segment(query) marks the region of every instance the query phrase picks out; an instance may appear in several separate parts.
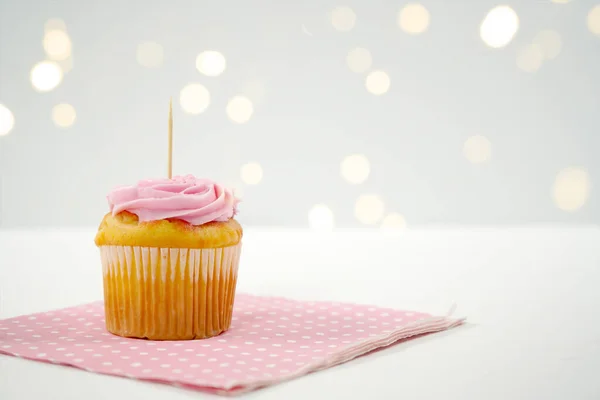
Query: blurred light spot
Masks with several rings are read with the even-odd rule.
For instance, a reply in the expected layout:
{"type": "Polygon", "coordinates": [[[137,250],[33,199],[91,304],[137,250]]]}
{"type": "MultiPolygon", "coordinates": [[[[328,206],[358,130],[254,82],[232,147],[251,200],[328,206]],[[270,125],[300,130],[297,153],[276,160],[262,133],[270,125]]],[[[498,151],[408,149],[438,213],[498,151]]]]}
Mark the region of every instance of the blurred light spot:
{"type": "Polygon", "coordinates": [[[53,60],[65,60],[71,56],[72,45],[71,40],[68,34],[63,30],[50,30],[44,35],[43,44],[44,49],[49,58],[53,60]]]}
{"type": "Polygon", "coordinates": [[[539,46],[543,55],[544,59],[549,60],[556,58],[559,54],[562,48],[562,40],[560,35],[558,32],[550,30],[543,30],[538,33],[533,40],[533,44],[539,46]]]}
{"type": "Polygon", "coordinates": [[[251,162],[243,165],[240,170],[240,175],[243,182],[249,185],[253,185],[257,184],[261,181],[263,176],[263,172],[262,168],[259,164],[255,162],[251,162]]]}
{"type": "Polygon", "coordinates": [[[231,188],[236,198],[241,200],[244,196],[244,192],[242,188],[238,186],[235,186],[231,188]]]}
{"type": "Polygon", "coordinates": [[[73,68],[73,57],[71,56],[64,60],[58,61],[57,62],[61,69],[64,75],[70,72],[73,68]]]}
{"type": "Polygon", "coordinates": [[[368,49],[362,48],[355,48],[348,52],[346,59],[347,64],[351,71],[357,73],[362,73],[367,71],[371,67],[372,63],[372,58],[370,53],[368,49]]]}
{"type": "Polygon", "coordinates": [[[249,120],[253,113],[253,105],[251,101],[246,97],[242,96],[234,96],[228,103],[226,108],[226,112],[230,120],[236,123],[241,124],[245,123],[249,120]]]}
{"type": "Polygon", "coordinates": [[[31,83],[35,89],[41,92],[47,92],[57,87],[61,82],[63,77],[63,73],[60,67],[56,62],[48,61],[44,61],[35,65],[32,69],[30,75],[31,83]]]}
{"type": "Polygon", "coordinates": [[[574,0],[550,0],[554,3],[559,4],[566,4],[571,2],[574,0]]]}
{"type": "Polygon", "coordinates": [[[490,160],[491,156],[491,144],[489,140],[485,137],[480,135],[476,135],[468,138],[465,142],[463,148],[463,152],[468,161],[475,164],[486,162],[490,160]]]}
{"type": "Polygon", "coordinates": [[[393,212],[385,216],[380,227],[385,230],[397,230],[406,228],[406,221],[403,215],[393,212]]]}
{"type": "Polygon", "coordinates": [[[242,184],[241,182],[236,180],[237,181],[231,181],[226,184],[225,187],[231,190],[236,198],[241,199],[243,198],[244,193],[243,189],[242,184]]]}
{"type": "Polygon", "coordinates": [[[308,30],[304,24],[302,24],[301,27],[302,32],[306,35],[312,37],[313,35],[312,33],[308,31],[308,30]]]}
{"type": "Polygon", "coordinates": [[[589,196],[590,188],[590,179],[586,170],[578,167],[568,167],[559,172],[555,179],[553,187],[553,196],[554,202],[558,208],[567,211],[574,211],[582,207],[586,202],[589,196]]]}
{"type": "Polygon", "coordinates": [[[138,63],[142,66],[148,68],[155,68],[159,67],[163,64],[164,56],[164,51],[163,46],[154,42],[149,41],[138,44],[137,48],[136,57],[138,63]]]}
{"type": "Polygon", "coordinates": [[[369,225],[376,224],[382,217],[384,213],[384,204],[382,200],[376,195],[361,195],[357,200],[355,204],[354,212],[355,216],[359,222],[369,225]]]}
{"type": "Polygon", "coordinates": [[[45,23],[44,28],[45,33],[46,33],[50,31],[57,30],[65,31],[66,33],[67,28],[65,23],[63,20],[59,19],[50,19],[45,23]]]}
{"type": "Polygon", "coordinates": [[[481,24],[480,29],[480,35],[483,41],[489,46],[493,48],[500,48],[506,46],[514,37],[519,27],[519,18],[513,9],[507,6],[497,6],[488,13],[481,24]]]}
{"type": "Polygon", "coordinates": [[[65,128],[72,126],[76,119],[76,113],[74,107],[71,105],[66,103],[62,103],[53,107],[52,112],[52,120],[58,127],[65,128]]]}
{"type": "Polygon", "coordinates": [[[517,54],[516,63],[518,67],[522,70],[526,72],[534,72],[538,70],[542,65],[544,59],[544,55],[542,49],[539,45],[535,44],[531,44],[525,46],[519,50],[517,54]]]}
{"type": "Polygon", "coordinates": [[[331,22],[333,26],[336,30],[344,32],[349,31],[354,27],[356,20],[356,15],[352,9],[345,6],[337,7],[331,12],[331,22]]]}
{"type": "Polygon", "coordinates": [[[226,67],[226,60],[222,53],[215,51],[204,51],[197,56],[196,61],[196,67],[199,72],[207,76],[216,77],[223,73],[226,67]]]}
{"type": "Polygon", "coordinates": [[[15,121],[13,113],[5,106],[2,104],[0,104],[0,136],[7,135],[13,129],[15,121]]]}
{"type": "Polygon", "coordinates": [[[590,31],[591,32],[596,35],[600,35],[600,5],[597,5],[591,9],[587,16],[587,24],[590,31]]]}
{"type": "Polygon", "coordinates": [[[381,95],[385,93],[389,90],[390,84],[390,79],[387,73],[381,70],[377,70],[368,74],[366,78],[365,85],[369,92],[375,95],[381,95]]]}
{"type": "Polygon", "coordinates": [[[180,103],[183,110],[188,113],[193,114],[200,114],[206,110],[210,103],[210,93],[202,84],[192,83],[194,84],[189,84],[182,89],[180,93],[180,103]]]}
{"type": "Polygon", "coordinates": [[[340,171],[343,178],[350,183],[354,184],[358,184],[364,182],[369,175],[370,171],[370,167],[368,159],[364,155],[360,154],[353,154],[355,155],[350,155],[344,158],[340,166],[340,171]]]}
{"type": "Polygon", "coordinates": [[[427,9],[423,5],[416,3],[411,3],[403,7],[399,13],[398,16],[397,22],[401,29],[407,33],[415,35],[426,31],[430,22],[430,15],[427,9]]]}
{"type": "Polygon", "coordinates": [[[308,215],[309,225],[311,229],[319,231],[331,231],[334,227],[334,217],[333,213],[329,207],[323,204],[315,204],[309,211],[308,215]]]}
{"type": "Polygon", "coordinates": [[[255,105],[259,105],[264,102],[265,94],[265,87],[263,83],[259,81],[250,81],[245,84],[242,89],[242,93],[255,105]]]}

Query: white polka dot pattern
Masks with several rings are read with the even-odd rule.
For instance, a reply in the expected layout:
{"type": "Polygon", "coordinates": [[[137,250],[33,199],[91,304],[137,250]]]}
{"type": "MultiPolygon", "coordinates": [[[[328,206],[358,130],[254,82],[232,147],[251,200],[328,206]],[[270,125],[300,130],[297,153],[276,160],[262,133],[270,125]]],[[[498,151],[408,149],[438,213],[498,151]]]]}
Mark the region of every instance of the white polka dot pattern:
{"type": "Polygon", "coordinates": [[[251,390],[345,362],[380,347],[388,346],[402,339],[426,333],[441,331],[461,324],[464,320],[432,316],[428,314],[358,305],[329,302],[303,302],[287,299],[237,294],[231,329],[222,335],[204,340],[157,342],[113,336],[105,331],[103,303],[99,302],[66,309],[13,318],[0,321],[0,353],[31,359],[73,366],[93,372],[162,382],[192,388],[229,393],[251,390]]]}

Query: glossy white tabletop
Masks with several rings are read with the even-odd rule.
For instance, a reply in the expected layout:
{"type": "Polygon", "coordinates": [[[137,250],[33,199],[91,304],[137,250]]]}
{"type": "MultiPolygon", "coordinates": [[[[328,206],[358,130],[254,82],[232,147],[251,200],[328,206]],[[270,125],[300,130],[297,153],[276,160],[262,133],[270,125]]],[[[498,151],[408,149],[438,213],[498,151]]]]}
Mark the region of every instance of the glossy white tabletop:
{"type": "MultiPolygon", "coordinates": [[[[373,231],[316,234],[305,231],[246,229],[238,290],[259,294],[282,295],[296,298],[361,302],[444,314],[454,302],[458,305],[455,315],[468,317],[468,324],[450,331],[414,340],[324,371],[242,396],[249,399],[431,399],[460,400],[600,399],[600,229],[591,227],[571,228],[444,229],[411,230],[395,236],[373,231]]],[[[0,319],[102,299],[99,255],[93,243],[93,230],[0,231],[0,319]]],[[[94,374],[80,370],[0,355],[0,399],[129,399],[203,399],[215,396],[168,386],[94,374]]]]}

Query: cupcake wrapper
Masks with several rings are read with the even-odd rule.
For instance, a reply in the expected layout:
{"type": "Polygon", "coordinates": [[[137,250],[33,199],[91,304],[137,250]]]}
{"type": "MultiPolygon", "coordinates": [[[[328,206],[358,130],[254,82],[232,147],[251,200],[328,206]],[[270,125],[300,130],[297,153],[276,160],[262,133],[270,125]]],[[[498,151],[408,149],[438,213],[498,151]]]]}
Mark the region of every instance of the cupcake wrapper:
{"type": "Polygon", "coordinates": [[[179,340],[211,337],[226,331],[231,323],[241,245],[241,244],[222,248],[200,249],[166,248],[157,248],[130,246],[100,246],[103,269],[105,314],[107,331],[122,336],[144,338],[156,340],[179,340]]]}

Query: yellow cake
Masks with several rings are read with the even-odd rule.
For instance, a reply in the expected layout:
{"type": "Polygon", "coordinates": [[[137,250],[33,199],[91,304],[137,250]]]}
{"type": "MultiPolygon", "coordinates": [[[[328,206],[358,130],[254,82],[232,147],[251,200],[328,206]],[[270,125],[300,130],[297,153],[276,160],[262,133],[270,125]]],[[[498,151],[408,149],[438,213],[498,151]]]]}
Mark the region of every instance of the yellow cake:
{"type": "Polygon", "coordinates": [[[168,180],[142,181],[135,186],[116,189],[108,195],[111,212],[105,215],[96,234],[95,243],[100,249],[103,271],[106,330],[116,335],[157,340],[179,340],[209,338],[226,331],[231,323],[242,237],[242,226],[232,217],[236,212],[237,201],[231,192],[210,181],[187,176],[168,180]]]}
{"type": "Polygon", "coordinates": [[[196,249],[226,247],[238,244],[242,237],[242,228],[238,222],[232,218],[224,222],[210,222],[199,226],[195,226],[177,219],[152,221],[140,223],[137,215],[124,211],[114,216],[110,212],[104,216],[95,238],[96,246],[120,245],[175,248],[192,248],[196,249]]]}

